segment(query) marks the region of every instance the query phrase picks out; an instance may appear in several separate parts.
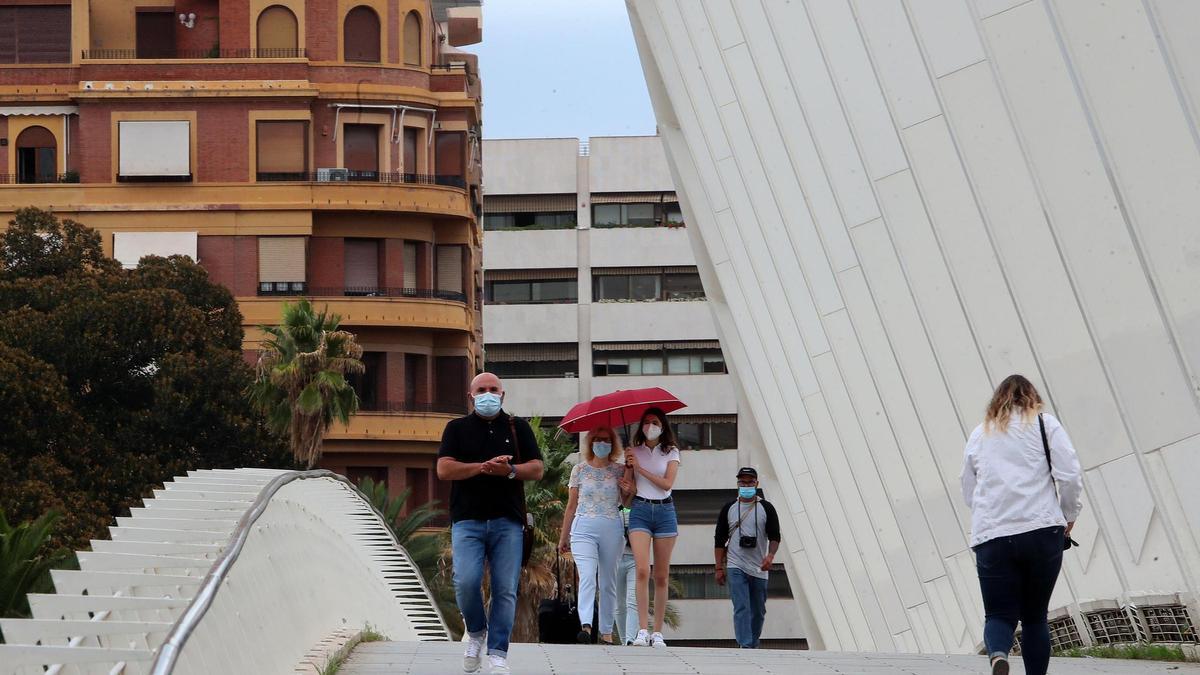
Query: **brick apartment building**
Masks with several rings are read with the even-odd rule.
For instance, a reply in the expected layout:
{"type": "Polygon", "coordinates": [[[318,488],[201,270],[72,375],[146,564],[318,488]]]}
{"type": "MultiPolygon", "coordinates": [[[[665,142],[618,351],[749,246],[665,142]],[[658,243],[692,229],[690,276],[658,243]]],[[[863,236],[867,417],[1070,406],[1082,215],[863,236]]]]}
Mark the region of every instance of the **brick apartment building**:
{"type": "Polygon", "coordinates": [[[363,407],[348,427],[335,426],[325,445],[325,466],[356,478],[366,475],[387,480],[392,493],[411,487],[418,502],[435,496],[434,456],[443,425],[465,407],[467,378],[480,364],[480,90],[475,57],[455,48],[481,40],[479,3],[446,0],[97,0],[0,0],[0,223],[21,206],[37,205],[100,230],[107,252],[130,267],[146,254],[191,256],[234,293],[245,319],[247,358],[253,358],[265,325],[278,321],[283,302],[303,295],[340,316],[365,349],[366,373],[355,382],[363,407]]]}

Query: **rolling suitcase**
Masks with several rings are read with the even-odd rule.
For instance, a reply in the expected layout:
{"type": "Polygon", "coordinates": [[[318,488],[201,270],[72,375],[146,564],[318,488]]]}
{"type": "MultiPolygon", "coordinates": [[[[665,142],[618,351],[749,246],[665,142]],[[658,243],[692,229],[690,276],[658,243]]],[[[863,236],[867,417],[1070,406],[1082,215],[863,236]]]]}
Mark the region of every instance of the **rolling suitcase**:
{"type": "MultiPolygon", "coordinates": [[[[538,632],[539,642],[551,644],[574,644],[581,628],[574,598],[570,594],[565,592],[561,569],[563,562],[561,556],[556,555],[556,560],[554,565],[556,586],[555,597],[543,599],[538,607],[538,632]]],[[[577,573],[574,577],[576,581],[573,591],[578,588],[577,573]]]]}

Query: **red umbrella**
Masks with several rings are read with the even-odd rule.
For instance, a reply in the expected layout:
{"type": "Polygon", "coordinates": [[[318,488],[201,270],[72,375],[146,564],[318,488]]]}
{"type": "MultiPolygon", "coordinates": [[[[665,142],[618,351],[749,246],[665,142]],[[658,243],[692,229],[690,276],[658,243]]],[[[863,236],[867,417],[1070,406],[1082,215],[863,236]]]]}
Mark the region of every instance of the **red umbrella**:
{"type": "Polygon", "coordinates": [[[639,421],[644,413],[651,408],[658,408],[667,413],[686,407],[682,401],[662,388],[653,387],[634,390],[622,390],[598,396],[588,401],[577,404],[568,411],[559,426],[564,430],[572,433],[589,431],[602,427],[623,427],[629,423],[639,421]]]}

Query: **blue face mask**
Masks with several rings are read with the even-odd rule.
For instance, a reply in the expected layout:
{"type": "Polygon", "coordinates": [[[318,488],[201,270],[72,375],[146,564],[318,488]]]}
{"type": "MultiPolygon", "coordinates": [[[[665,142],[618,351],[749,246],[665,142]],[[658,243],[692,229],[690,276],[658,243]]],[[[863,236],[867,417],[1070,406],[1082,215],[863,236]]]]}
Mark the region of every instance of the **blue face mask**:
{"type": "Polygon", "coordinates": [[[612,443],[605,441],[595,441],[592,446],[592,451],[595,456],[601,458],[605,458],[609,456],[612,450],[612,443]]]}
{"type": "Polygon", "coordinates": [[[493,417],[501,410],[501,399],[500,395],[491,392],[474,395],[474,402],[475,412],[484,417],[493,417]]]}
{"type": "Polygon", "coordinates": [[[757,496],[757,487],[751,487],[739,486],[738,490],[738,494],[740,498],[747,499],[751,499],[757,496]]]}

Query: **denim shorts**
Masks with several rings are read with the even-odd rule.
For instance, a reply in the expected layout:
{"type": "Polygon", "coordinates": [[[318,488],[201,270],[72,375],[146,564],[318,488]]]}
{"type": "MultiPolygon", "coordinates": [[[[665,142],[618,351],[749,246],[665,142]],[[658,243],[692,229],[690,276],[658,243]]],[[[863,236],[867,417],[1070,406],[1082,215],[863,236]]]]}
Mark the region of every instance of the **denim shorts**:
{"type": "Polygon", "coordinates": [[[654,538],[663,538],[676,537],[678,533],[678,528],[676,512],[673,502],[662,504],[651,503],[638,499],[634,499],[629,516],[629,523],[628,528],[630,532],[640,531],[648,533],[654,538]]]}

